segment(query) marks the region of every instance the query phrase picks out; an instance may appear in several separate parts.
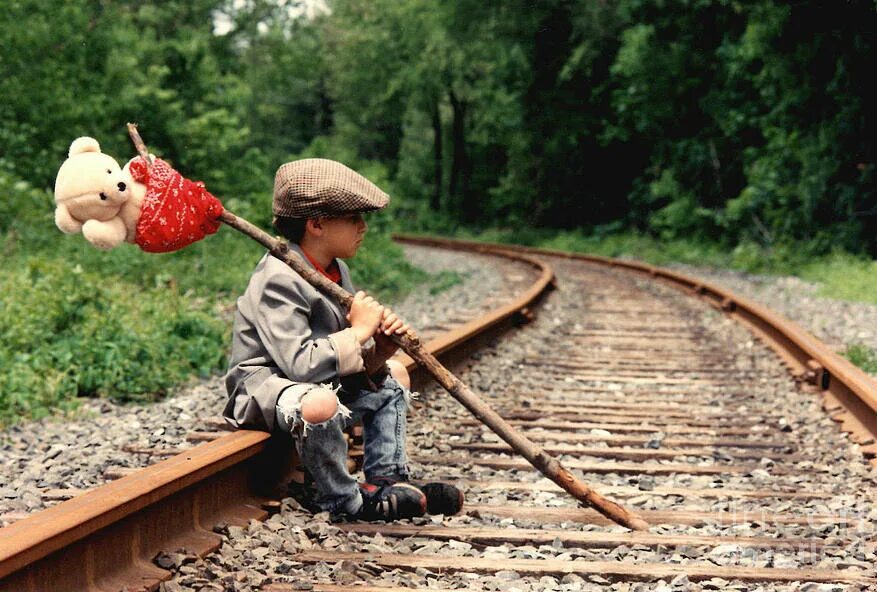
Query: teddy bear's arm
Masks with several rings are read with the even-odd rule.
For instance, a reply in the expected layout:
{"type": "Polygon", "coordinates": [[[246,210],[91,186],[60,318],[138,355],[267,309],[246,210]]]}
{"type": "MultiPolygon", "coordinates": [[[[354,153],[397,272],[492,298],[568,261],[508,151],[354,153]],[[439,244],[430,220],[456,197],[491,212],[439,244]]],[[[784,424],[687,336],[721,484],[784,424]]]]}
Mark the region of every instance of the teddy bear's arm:
{"type": "Polygon", "coordinates": [[[140,205],[143,201],[143,195],[138,194],[138,190],[142,188],[145,189],[145,186],[139,185],[131,187],[131,195],[126,202],[122,204],[122,209],[119,210],[119,217],[125,225],[125,240],[132,244],[137,234],[137,222],[140,218],[140,205]]]}
{"type": "Polygon", "coordinates": [[[81,232],[83,226],[82,222],[75,219],[71,216],[69,211],[65,204],[58,204],[55,211],[55,221],[56,225],[62,232],[70,234],[81,232]]]}
{"type": "Polygon", "coordinates": [[[106,221],[100,221],[92,219],[85,222],[82,227],[83,234],[88,241],[96,247],[103,250],[108,250],[113,248],[125,241],[127,230],[124,221],[118,216],[106,221]]]}

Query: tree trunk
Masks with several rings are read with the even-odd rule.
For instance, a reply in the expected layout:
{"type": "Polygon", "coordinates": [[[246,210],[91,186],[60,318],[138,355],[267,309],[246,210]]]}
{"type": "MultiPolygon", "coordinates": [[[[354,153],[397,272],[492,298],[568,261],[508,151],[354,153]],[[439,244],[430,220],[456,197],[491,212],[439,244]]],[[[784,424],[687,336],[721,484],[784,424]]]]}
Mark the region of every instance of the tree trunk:
{"type": "Polygon", "coordinates": [[[431,207],[434,212],[440,211],[442,198],[443,172],[443,135],[442,124],[438,100],[433,104],[432,113],[432,124],[434,135],[434,188],[432,198],[431,207]]]}
{"type": "Polygon", "coordinates": [[[319,106],[317,116],[317,126],[320,134],[328,134],[331,130],[334,124],[334,120],[333,103],[328,91],[325,79],[321,77],[318,84],[319,106]]]}
{"type": "Polygon", "coordinates": [[[453,116],[452,129],[453,154],[449,193],[457,204],[464,218],[468,218],[470,208],[466,202],[468,190],[469,174],[468,158],[465,145],[465,115],[466,105],[464,101],[459,100],[454,92],[450,89],[449,98],[451,103],[453,116]]]}

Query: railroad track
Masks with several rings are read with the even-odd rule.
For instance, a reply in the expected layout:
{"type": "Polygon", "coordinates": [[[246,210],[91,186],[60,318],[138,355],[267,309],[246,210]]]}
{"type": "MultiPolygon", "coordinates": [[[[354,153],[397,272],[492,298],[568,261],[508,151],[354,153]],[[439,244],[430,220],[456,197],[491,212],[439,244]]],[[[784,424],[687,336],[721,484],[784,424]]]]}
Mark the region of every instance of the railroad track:
{"type": "Polygon", "coordinates": [[[475,351],[461,377],[515,425],[601,492],[635,508],[654,527],[647,533],[629,533],[584,508],[538,474],[445,395],[427,387],[411,423],[410,448],[419,477],[455,479],[468,493],[464,514],[389,524],[329,524],[319,515],[304,532],[283,518],[290,510],[262,494],[272,483],[252,485],[248,478],[276,454],[266,435],[256,432],[200,433],[207,443],[192,449],[163,451],[177,455],[90,492],[0,529],[0,590],[120,589],[125,585],[153,586],[171,574],[152,562],[160,549],[159,565],[190,564],[185,585],[212,585],[209,575],[185,557],[227,547],[250,552],[252,573],[221,584],[273,591],[300,589],[333,590],[354,584],[373,584],[369,590],[462,588],[474,583],[528,589],[580,589],[645,580],[665,589],[685,589],[692,581],[706,589],[796,589],[805,583],[813,590],[874,588],[874,472],[863,452],[873,453],[875,388],[866,377],[798,329],[785,326],[768,312],[713,287],[647,266],[530,252],[529,265],[540,266],[539,281],[520,298],[488,316],[477,347],[468,334],[475,324],[455,329],[432,342],[432,348],[452,361],[475,351]],[[298,543],[276,549],[258,526],[236,527],[282,509],[262,530],[285,533],[298,543]],[[534,322],[498,341],[496,334],[532,319],[533,308],[550,282],[553,267],[560,289],[545,299],[534,322]],[[860,447],[849,446],[819,406],[823,406],[860,447]],[[269,556],[286,558],[273,572],[255,564],[269,556]],[[739,320],[779,353],[779,358],[730,319],[739,320]],[[685,289],[698,298],[683,299],[668,284],[685,289]],[[295,573],[299,581],[284,584],[285,574],[295,573]]]}

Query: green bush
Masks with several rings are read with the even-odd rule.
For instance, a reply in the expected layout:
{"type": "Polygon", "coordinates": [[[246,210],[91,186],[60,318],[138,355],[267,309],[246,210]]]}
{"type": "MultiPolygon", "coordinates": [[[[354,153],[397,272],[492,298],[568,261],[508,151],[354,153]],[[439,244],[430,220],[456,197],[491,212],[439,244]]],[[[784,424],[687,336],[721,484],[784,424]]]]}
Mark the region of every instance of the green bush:
{"type": "Polygon", "coordinates": [[[71,265],[63,256],[41,256],[20,259],[0,277],[0,357],[4,370],[0,378],[0,423],[8,423],[24,417],[41,417],[55,408],[71,409],[77,396],[110,396],[123,400],[140,401],[153,400],[192,375],[205,376],[224,367],[224,354],[229,338],[227,325],[214,314],[205,300],[188,298],[177,290],[162,287],[144,288],[118,278],[110,281],[95,269],[86,271],[80,264],[71,265]]]}
{"type": "Polygon", "coordinates": [[[405,259],[401,248],[393,242],[388,234],[368,232],[360,250],[355,258],[347,261],[351,269],[352,280],[357,288],[366,290],[385,302],[390,302],[430,278],[428,274],[408,263],[405,259]]]}

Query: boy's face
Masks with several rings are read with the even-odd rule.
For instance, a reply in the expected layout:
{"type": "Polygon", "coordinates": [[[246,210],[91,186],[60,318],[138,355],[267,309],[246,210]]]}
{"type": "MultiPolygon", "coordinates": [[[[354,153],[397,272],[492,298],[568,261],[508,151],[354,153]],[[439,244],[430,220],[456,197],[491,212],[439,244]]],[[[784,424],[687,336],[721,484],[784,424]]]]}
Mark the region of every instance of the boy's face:
{"type": "Polygon", "coordinates": [[[321,221],[324,232],[322,238],[331,256],[343,259],[353,257],[356,253],[368,228],[362,214],[355,214],[339,218],[323,218],[321,221]]]}

